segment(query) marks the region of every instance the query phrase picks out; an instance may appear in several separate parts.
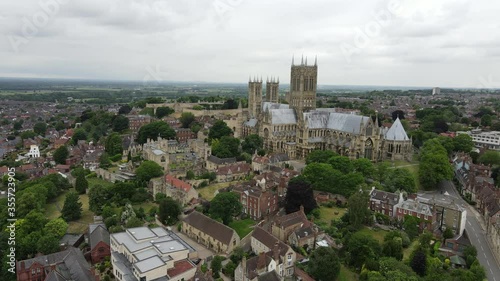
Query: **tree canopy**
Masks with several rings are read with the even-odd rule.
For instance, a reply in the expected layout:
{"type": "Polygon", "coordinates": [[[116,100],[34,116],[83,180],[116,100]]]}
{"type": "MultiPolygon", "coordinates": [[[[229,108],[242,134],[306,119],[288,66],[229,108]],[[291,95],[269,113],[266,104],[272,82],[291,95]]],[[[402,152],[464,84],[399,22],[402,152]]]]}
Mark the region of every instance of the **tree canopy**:
{"type": "Polygon", "coordinates": [[[167,225],[172,225],[178,222],[178,218],[181,214],[181,207],[179,203],[170,197],[167,197],[162,199],[159,202],[159,209],[158,213],[159,219],[161,222],[167,225]]]}
{"type": "Polygon", "coordinates": [[[242,209],[242,205],[240,201],[239,195],[237,193],[229,192],[219,192],[213,199],[210,203],[210,207],[209,212],[210,216],[214,219],[221,219],[224,224],[227,225],[233,220],[233,217],[237,216],[241,213],[242,209]]]}
{"type": "Polygon", "coordinates": [[[82,204],[79,199],[79,195],[75,192],[69,192],[66,196],[63,207],[61,211],[61,214],[63,218],[67,221],[72,221],[77,220],[81,217],[82,209],[82,204]]]}
{"type": "Polygon", "coordinates": [[[233,132],[227,125],[223,120],[217,120],[214,125],[210,128],[208,136],[209,143],[210,142],[215,139],[219,139],[223,137],[224,136],[230,136],[234,133],[233,132]]]}
{"type": "Polygon", "coordinates": [[[189,112],[183,112],[180,117],[179,120],[181,123],[183,128],[190,128],[191,124],[195,121],[195,117],[193,113],[189,112]]]}
{"type": "Polygon", "coordinates": [[[337,254],[333,248],[329,247],[320,247],[315,250],[311,253],[307,267],[307,272],[318,281],[323,281],[336,280],[336,279],[340,272],[340,260],[337,254]]]}
{"type": "Polygon", "coordinates": [[[425,142],[421,150],[419,169],[419,179],[422,187],[429,190],[431,189],[435,189],[442,180],[451,180],[453,176],[453,169],[448,160],[448,155],[447,151],[443,146],[438,139],[432,139],[425,142]]]}
{"type": "Polygon", "coordinates": [[[142,126],[139,130],[137,140],[140,144],[146,143],[148,138],[152,140],[157,140],[158,136],[164,139],[173,139],[177,136],[175,132],[168,123],[161,121],[157,121],[142,126]]]}
{"type": "Polygon", "coordinates": [[[122,154],[123,150],[122,141],[122,139],[118,133],[112,133],[106,138],[105,145],[105,152],[109,153],[108,154],[108,155],[113,156],[118,154],[122,154]]]}
{"type": "Polygon", "coordinates": [[[136,178],[138,182],[142,182],[146,183],[150,181],[149,180],[153,178],[162,176],[164,173],[163,168],[155,162],[147,160],[147,161],[142,162],[140,165],[136,170],[136,178]]]}
{"type": "Polygon", "coordinates": [[[160,119],[171,114],[175,112],[172,108],[168,107],[160,107],[156,108],[156,117],[160,119]]]}
{"type": "Polygon", "coordinates": [[[287,191],[285,198],[285,210],[287,214],[298,211],[300,209],[300,205],[304,207],[304,213],[309,214],[313,209],[317,208],[317,204],[315,200],[311,183],[306,177],[300,175],[289,180],[287,191]]]}
{"type": "Polygon", "coordinates": [[[65,164],[67,159],[69,155],[69,152],[66,146],[61,146],[55,150],[53,155],[54,161],[58,164],[65,164]]]}

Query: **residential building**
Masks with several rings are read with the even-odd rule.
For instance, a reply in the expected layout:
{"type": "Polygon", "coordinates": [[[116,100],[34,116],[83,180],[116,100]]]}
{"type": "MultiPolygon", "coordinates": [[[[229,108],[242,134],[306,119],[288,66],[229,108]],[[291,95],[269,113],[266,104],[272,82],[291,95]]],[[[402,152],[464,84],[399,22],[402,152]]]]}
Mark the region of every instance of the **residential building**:
{"type": "Polygon", "coordinates": [[[238,180],[241,180],[248,176],[252,170],[251,165],[245,162],[239,162],[233,164],[227,165],[220,167],[215,170],[217,183],[218,182],[226,182],[238,180]]]}
{"type": "Polygon", "coordinates": [[[395,205],[395,209],[394,216],[399,220],[403,221],[407,215],[415,217],[420,219],[420,223],[419,227],[421,231],[426,230],[433,232],[435,224],[435,215],[434,211],[432,207],[426,204],[420,202],[417,200],[409,199],[401,202],[395,205]]]}
{"type": "Polygon", "coordinates": [[[245,182],[234,187],[233,187],[232,191],[238,194],[243,207],[242,212],[252,219],[257,220],[263,219],[264,217],[277,212],[279,208],[278,204],[279,202],[279,197],[277,192],[266,188],[265,185],[265,179],[261,182],[251,186],[251,182],[245,182]]]}
{"type": "Polygon", "coordinates": [[[156,196],[157,193],[162,193],[170,197],[184,205],[188,204],[192,200],[198,198],[198,192],[190,184],[179,179],[169,174],[168,174],[158,179],[154,179],[150,181],[150,185],[153,196],[156,196]]]}
{"type": "Polygon", "coordinates": [[[375,189],[373,186],[370,192],[370,210],[375,211],[373,212],[381,213],[387,216],[391,217],[395,216],[396,210],[396,205],[404,200],[402,193],[392,193],[380,190],[375,189]]]}
{"type": "Polygon", "coordinates": [[[280,277],[288,277],[294,275],[294,267],[296,259],[296,254],[290,246],[281,241],[270,233],[266,231],[260,226],[256,226],[253,231],[251,235],[250,242],[252,251],[259,256],[262,253],[266,253],[267,256],[273,257],[276,262],[276,271],[280,277]]]}
{"type": "Polygon", "coordinates": [[[289,237],[292,233],[292,232],[301,228],[309,227],[311,223],[308,220],[304,212],[303,206],[302,205],[299,210],[295,212],[281,216],[276,217],[272,223],[271,226],[272,235],[278,238],[280,241],[287,242],[289,237]]]}
{"type": "Polygon", "coordinates": [[[194,249],[188,244],[172,232],[166,230],[160,227],[154,228],[138,227],[128,229],[124,232],[111,234],[111,260],[116,280],[123,281],[162,281],[166,280],[173,281],[189,280],[194,277],[196,271],[196,267],[189,259],[197,254],[194,249]]]}
{"type": "Polygon", "coordinates": [[[185,217],[182,222],[182,232],[197,242],[202,244],[217,253],[221,253],[228,254],[232,252],[234,248],[240,244],[240,238],[236,232],[236,231],[221,223],[210,218],[199,212],[195,211],[185,217]]]}
{"type": "Polygon", "coordinates": [[[88,237],[88,243],[89,241],[91,260],[92,264],[98,263],[104,261],[106,257],[110,257],[111,253],[110,244],[110,235],[104,223],[100,222],[102,223],[97,223],[89,224],[88,237]]]}
{"type": "Polygon", "coordinates": [[[48,280],[67,281],[100,281],[99,277],[90,267],[83,254],[78,248],[71,247],[66,250],[47,255],[39,256],[30,259],[18,261],[16,267],[17,281],[33,281],[48,280]]]}

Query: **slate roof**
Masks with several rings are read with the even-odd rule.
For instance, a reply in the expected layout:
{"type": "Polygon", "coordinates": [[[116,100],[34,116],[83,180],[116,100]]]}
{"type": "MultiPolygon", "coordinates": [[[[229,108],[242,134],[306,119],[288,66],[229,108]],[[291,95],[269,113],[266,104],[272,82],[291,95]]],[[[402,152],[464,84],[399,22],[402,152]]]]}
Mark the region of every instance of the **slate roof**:
{"type": "Polygon", "coordinates": [[[304,120],[306,120],[308,128],[313,129],[330,129],[355,134],[359,134],[361,126],[364,126],[368,124],[370,117],[363,116],[359,115],[340,113],[331,112],[323,111],[311,111],[304,113],[304,120]]]}
{"type": "Polygon", "coordinates": [[[280,124],[296,124],[297,122],[297,117],[294,110],[292,109],[272,109],[270,110],[271,116],[271,123],[279,125],[280,124]]]}
{"type": "Polygon", "coordinates": [[[110,245],[110,235],[104,224],[99,224],[90,232],[89,239],[91,249],[95,249],[94,248],[98,243],[102,241],[108,245],[110,245]]]}
{"type": "Polygon", "coordinates": [[[258,276],[257,280],[260,281],[279,281],[281,280],[279,276],[278,275],[274,269],[273,271],[267,272],[259,276],[258,276]]]}
{"type": "Polygon", "coordinates": [[[280,217],[277,217],[273,223],[280,227],[286,228],[293,225],[301,223],[304,225],[308,225],[309,221],[308,222],[307,218],[302,210],[300,210],[280,217]]]}
{"type": "Polygon", "coordinates": [[[262,112],[265,112],[268,108],[269,110],[278,109],[289,109],[289,105],[287,104],[276,103],[268,102],[263,102],[262,105],[262,112]]]}
{"type": "Polygon", "coordinates": [[[385,139],[390,140],[402,141],[406,141],[409,140],[409,139],[403,126],[399,118],[397,118],[385,135],[385,139]]]}
{"type": "Polygon", "coordinates": [[[255,227],[252,233],[252,237],[257,240],[263,244],[272,251],[273,251],[275,245],[278,244],[280,255],[280,256],[284,256],[288,250],[289,246],[281,241],[277,238],[259,226],[255,227]]]}
{"type": "Polygon", "coordinates": [[[386,204],[392,205],[393,206],[398,203],[399,199],[399,194],[397,194],[380,190],[375,189],[370,192],[370,198],[376,200],[378,200],[386,204]]]}
{"type": "MultiPolygon", "coordinates": [[[[76,248],[71,247],[66,250],[47,255],[37,257],[19,262],[25,262],[25,268],[28,268],[35,263],[39,263],[45,267],[56,264],[61,276],[52,275],[50,280],[58,281],[63,280],[86,281],[91,281],[95,280],[90,270],[90,266],[85,259],[82,252],[76,248]]],[[[20,269],[19,263],[18,265],[20,269]]]]}
{"type": "Polygon", "coordinates": [[[257,119],[253,118],[251,119],[250,119],[243,124],[246,126],[251,127],[255,127],[257,123],[257,119]]]}
{"type": "Polygon", "coordinates": [[[220,158],[213,155],[210,155],[207,159],[207,161],[213,162],[213,163],[221,165],[221,164],[225,164],[234,163],[236,162],[236,158],[220,158]]]}
{"type": "Polygon", "coordinates": [[[234,230],[221,223],[218,222],[196,211],[194,211],[182,220],[189,225],[197,229],[218,240],[227,245],[231,242],[231,238],[233,237],[233,233],[237,235],[234,230]]]}

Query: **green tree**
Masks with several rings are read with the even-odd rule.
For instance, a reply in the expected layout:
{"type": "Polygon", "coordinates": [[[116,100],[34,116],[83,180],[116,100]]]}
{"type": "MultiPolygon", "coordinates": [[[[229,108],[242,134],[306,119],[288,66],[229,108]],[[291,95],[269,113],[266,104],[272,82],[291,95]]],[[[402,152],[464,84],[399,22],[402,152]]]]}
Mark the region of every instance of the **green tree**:
{"type": "Polygon", "coordinates": [[[119,109],[118,114],[127,114],[131,112],[132,108],[130,105],[126,104],[124,105],[122,105],[119,109]]]}
{"type": "Polygon", "coordinates": [[[110,167],[111,165],[112,164],[108,153],[104,152],[104,154],[103,152],[99,158],[99,167],[105,169],[110,167]]]}
{"type": "Polygon", "coordinates": [[[58,148],[55,151],[53,155],[54,161],[58,164],[65,164],[67,159],[69,155],[69,152],[66,146],[62,146],[58,148]]]}
{"type": "Polygon", "coordinates": [[[237,157],[240,153],[239,148],[240,144],[240,140],[231,136],[224,136],[219,139],[212,141],[211,148],[212,146],[212,155],[214,155],[220,158],[224,158],[237,157]]]}
{"type": "Polygon", "coordinates": [[[42,122],[39,122],[35,124],[33,128],[33,131],[38,135],[44,136],[47,129],[47,127],[46,123],[42,122]]]}
{"type": "Polygon", "coordinates": [[[79,174],[76,178],[75,185],[75,190],[80,194],[85,194],[88,187],[88,182],[86,178],[83,174],[79,174]]]}
{"type": "Polygon", "coordinates": [[[491,126],[492,122],[492,116],[488,114],[481,116],[481,126],[491,126]]]}
{"type": "Polygon", "coordinates": [[[80,128],[76,129],[72,137],[72,142],[75,146],[77,144],[79,140],[87,140],[87,133],[83,128],[80,128]]]}
{"type": "Polygon", "coordinates": [[[118,154],[122,154],[123,150],[122,141],[122,139],[118,133],[112,133],[106,138],[105,145],[105,152],[109,153],[108,154],[108,155],[113,156],[118,154]]]}
{"type": "Polygon", "coordinates": [[[402,260],[403,256],[402,238],[398,237],[393,237],[392,239],[386,240],[384,241],[382,251],[383,255],[387,257],[392,257],[398,260],[402,260]]]}
{"type": "Polygon", "coordinates": [[[229,128],[225,122],[221,120],[217,120],[214,124],[210,129],[209,131],[208,138],[209,142],[210,142],[215,139],[219,139],[223,137],[224,136],[231,136],[234,132],[229,128]]]}
{"type": "Polygon", "coordinates": [[[164,173],[163,168],[155,162],[151,161],[147,160],[149,161],[144,161],[136,170],[136,178],[138,182],[146,183],[150,181],[149,180],[153,178],[162,176],[164,173]]]}
{"type": "Polygon", "coordinates": [[[471,137],[469,135],[465,134],[459,134],[453,139],[454,147],[454,151],[470,152],[474,146],[474,144],[471,137]]]}
{"type": "Polygon", "coordinates": [[[60,250],[59,237],[58,237],[51,233],[46,233],[38,240],[37,247],[37,251],[46,255],[57,252],[60,250]]]}
{"type": "Polygon", "coordinates": [[[337,254],[333,248],[327,247],[320,247],[313,251],[310,257],[309,261],[307,265],[307,272],[318,281],[336,280],[336,279],[340,272],[340,260],[337,254]]]}
{"type": "Polygon", "coordinates": [[[352,161],[354,171],[361,173],[365,178],[373,178],[373,177],[375,173],[375,168],[373,164],[369,159],[364,158],[360,158],[352,161]]]}
{"type": "Polygon", "coordinates": [[[377,240],[370,235],[366,233],[362,232],[355,232],[350,238],[347,243],[346,247],[347,253],[346,260],[347,264],[356,268],[360,269],[365,262],[375,260],[379,257],[381,252],[381,248],[377,240]]]}
{"type": "Polygon", "coordinates": [[[81,217],[82,209],[82,204],[79,200],[79,195],[75,192],[70,191],[66,196],[64,204],[62,209],[61,212],[62,217],[67,221],[72,221],[77,220],[81,217]]]}
{"type": "Polygon", "coordinates": [[[121,132],[128,129],[130,121],[129,120],[126,116],[122,115],[118,115],[114,117],[112,121],[112,127],[114,132],[121,132]]]}
{"type": "Polygon", "coordinates": [[[101,214],[102,211],[104,206],[108,203],[111,198],[110,194],[107,188],[101,185],[94,185],[94,186],[90,188],[88,193],[89,201],[89,209],[93,212],[97,214],[101,214]]]}
{"type": "Polygon", "coordinates": [[[193,171],[192,170],[188,170],[186,173],[186,179],[191,180],[195,178],[195,175],[193,171]]]}
{"type": "Polygon", "coordinates": [[[453,169],[450,164],[448,160],[448,154],[446,150],[437,139],[432,139],[425,142],[421,150],[421,154],[419,168],[419,179],[422,186],[426,189],[435,189],[441,181],[446,180],[451,180],[453,176],[453,169]]]}
{"type": "Polygon", "coordinates": [[[478,162],[485,165],[500,165],[500,152],[496,151],[489,150],[485,152],[478,158],[478,162]]]}
{"type": "Polygon", "coordinates": [[[354,168],[352,163],[350,159],[348,157],[344,156],[334,156],[329,159],[328,162],[333,168],[334,169],[340,171],[344,174],[347,174],[353,172],[354,168]]]}
{"type": "Polygon", "coordinates": [[[36,135],[37,134],[33,131],[29,130],[30,131],[25,131],[20,134],[21,139],[25,140],[26,139],[31,139],[35,137],[36,135]]]}
{"type": "Polygon", "coordinates": [[[247,153],[251,155],[253,155],[255,151],[261,149],[263,146],[263,140],[259,135],[255,134],[251,134],[246,137],[245,138],[242,143],[242,150],[247,153]]]}
{"type": "Polygon", "coordinates": [[[143,220],[142,220],[137,217],[131,217],[126,223],[125,227],[127,228],[131,228],[143,226],[144,224],[143,220]]]}
{"type": "Polygon", "coordinates": [[[168,123],[161,121],[157,121],[145,125],[140,128],[138,133],[137,140],[139,144],[143,144],[147,142],[147,139],[157,140],[158,136],[164,139],[174,139],[176,136],[175,130],[170,127],[168,123]]]}
{"type": "Polygon", "coordinates": [[[386,162],[379,162],[375,167],[375,179],[382,183],[387,179],[387,176],[389,172],[390,164],[386,162]]]}
{"type": "Polygon", "coordinates": [[[454,234],[452,229],[450,228],[446,228],[444,232],[443,233],[443,241],[444,239],[443,244],[447,238],[448,239],[455,237],[454,236],[454,234]]]}
{"type": "Polygon", "coordinates": [[[310,152],[306,158],[306,164],[315,163],[328,163],[328,160],[334,156],[338,156],[338,154],[333,151],[329,150],[312,150],[314,151],[310,152]]]}
{"type": "Polygon", "coordinates": [[[405,231],[408,235],[411,241],[412,240],[418,236],[419,230],[419,224],[420,222],[418,218],[408,215],[407,214],[404,218],[404,221],[403,226],[405,231]]]}
{"type": "Polygon", "coordinates": [[[348,204],[348,212],[347,212],[349,220],[350,225],[355,229],[360,229],[363,224],[369,221],[371,214],[369,210],[369,194],[365,192],[360,191],[355,193],[349,197],[348,204]]]}
{"type": "Polygon", "coordinates": [[[390,170],[388,178],[386,181],[386,185],[387,191],[392,192],[399,191],[405,191],[409,193],[413,193],[417,191],[415,182],[415,178],[409,170],[405,168],[398,168],[390,170]]]}
{"type": "Polygon", "coordinates": [[[421,250],[417,250],[415,254],[414,252],[413,258],[410,261],[410,265],[413,270],[420,276],[425,276],[427,269],[427,257],[426,253],[421,250]]]}
{"type": "Polygon", "coordinates": [[[179,203],[170,197],[167,197],[162,199],[159,202],[159,208],[158,212],[159,220],[163,223],[167,225],[171,225],[176,224],[181,213],[181,207],[179,203]]]}
{"type": "Polygon", "coordinates": [[[183,112],[180,117],[179,120],[181,123],[183,128],[189,128],[191,124],[195,121],[195,117],[193,113],[189,112],[183,112]]]}
{"type": "Polygon", "coordinates": [[[307,215],[314,209],[318,207],[314,197],[313,190],[311,183],[305,176],[301,175],[290,179],[288,184],[287,191],[285,198],[285,210],[287,214],[298,211],[300,210],[300,206],[304,206],[304,211],[307,215]]]}
{"type": "Polygon", "coordinates": [[[46,223],[43,229],[43,233],[47,233],[53,234],[57,237],[61,237],[65,234],[68,227],[68,224],[61,218],[55,218],[46,223]]]}
{"type": "Polygon", "coordinates": [[[233,217],[240,215],[242,210],[242,205],[238,194],[231,192],[219,192],[213,199],[210,203],[210,207],[209,212],[210,216],[214,219],[221,219],[224,224],[227,225],[233,220],[233,217]]]}
{"type": "Polygon", "coordinates": [[[212,277],[215,278],[220,278],[220,272],[222,268],[222,261],[226,260],[225,259],[224,257],[217,255],[213,258],[213,259],[211,263],[212,277]]]}
{"type": "Polygon", "coordinates": [[[160,119],[171,114],[175,112],[172,108],[168,107],[160,107],[156,108],[156,117],[160,119]]]}

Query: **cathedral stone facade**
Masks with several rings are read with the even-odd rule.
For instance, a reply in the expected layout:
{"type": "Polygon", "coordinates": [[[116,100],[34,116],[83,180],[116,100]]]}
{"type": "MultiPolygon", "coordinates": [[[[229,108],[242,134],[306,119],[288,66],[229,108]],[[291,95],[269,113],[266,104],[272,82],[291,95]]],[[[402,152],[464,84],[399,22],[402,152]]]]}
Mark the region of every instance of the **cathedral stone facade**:
{"type": "Polygon", "coordinates": [[[379,127],[377,119],[373,120],[371,117],[352,114],[338,113],[332,108],[316,108],[316,98],[318,66],[316,60],[313,65],[307,65],[307,59],[296,66],[292,60],[290,86],[290,91],[287,96],[288,104],[279,103],[279,80],[271,79],[266,82],[266,90],[265,101],[263,101],[262,86],[262,79],[249,80],[248,105],[248,117],[242,128],[242,137],[256,133],[264,139],[264,147],[270,151],[286,153],[292,159],[303,159],[312,151],[317,149],[334,151],[351,159],[366,158],[374,162],[388,159],[397,160],[411,160],[412,150],[412,143],[398,118],[390,128],[379,127]]]}

